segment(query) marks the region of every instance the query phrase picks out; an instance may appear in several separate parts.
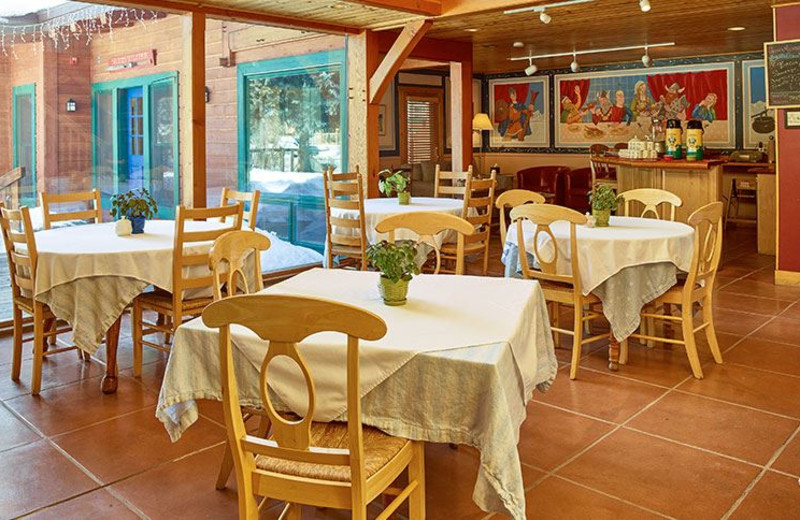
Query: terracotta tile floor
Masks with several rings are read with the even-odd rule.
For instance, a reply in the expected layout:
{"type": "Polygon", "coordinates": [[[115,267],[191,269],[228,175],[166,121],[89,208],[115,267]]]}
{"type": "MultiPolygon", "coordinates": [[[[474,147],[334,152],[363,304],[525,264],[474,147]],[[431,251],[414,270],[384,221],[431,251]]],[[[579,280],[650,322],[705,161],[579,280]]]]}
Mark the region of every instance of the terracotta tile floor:
{"type": "MultiPolygon", "coordinates": [[[[752,230],[734,230],[726,237],[724,259],[718,282],[715,317],[726,364],[715,366],[705,345],[700,351],[707,379],[693,380],[684,352],[663,347],[648,349],[632,343],[629,364],[616,373],[607,372],[605,344],[584,352],[578,381],[569,381],[567,343],[558,352],[562,365],[554,388],[528,404],[529,418],[523,426],[519,443],[530,519],[622,519],[673,518],[800,519],[800,289],[772,285],[773,257],[757,256],[752,230]]],[[[119,394],[105,397],[99,391],[103,355],[84,365],[69,353],[45,361],[44,390],[40,398],[29,396],[30,360],[26,352],[22,383],[10,382],[10,338],[0,338],[0,518],[60,519],[152,518],[157,519],[223,519],[236,517],[236,486],[232,480],[227,491],[215,491],[214,482],[223,450],[224,431],[218,403],[201,403],[201,418],[177,444],[172,444],[153,414],[165,362],[163,354],[148,352],[142,380],[131,378],[130,338],[124,331],[120,356],[121,376],[119,394]]],[[[431,445],[427,446],[428,506],[430,519],[487,519],[470,501],[479,459],[473,449],[431,445]]],[[[340,511],[308,509],[303,518],[340,519],[349,516],[340,511]]],[[[498,250],[492,250],[491,275],[503,275],[498,250]]],[[[264,513],[263,518],[278,518],[277,504],[264,513]]]]}

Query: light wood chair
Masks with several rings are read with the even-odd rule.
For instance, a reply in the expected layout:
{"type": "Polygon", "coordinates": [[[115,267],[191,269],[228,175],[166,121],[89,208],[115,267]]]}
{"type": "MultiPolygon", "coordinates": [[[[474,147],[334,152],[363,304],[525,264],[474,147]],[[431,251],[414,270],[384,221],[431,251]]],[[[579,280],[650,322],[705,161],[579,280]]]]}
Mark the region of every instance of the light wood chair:
{"type": "Polygon", "coordinates": [[[326,240],[326,259],[328,268],[334,268],[334,258],[343,257],[352,261],[338,264],[343,267],[358,263],[360,270],[367,270],[368,264],[366,257],[367,240],[364,207],[364,198],[363,179],[356,167],[356,172],[348,173],[334,173],[332,169],[326,170],[323,175],[324,183],[326,218],[327,233],[326,240]],[[332,215],[334,209],[356,212],[358,218],[343,218],[332,215]]]}
{"type": "MultiPolygon", "coordinates": [[[[246,227],[252,230],[256,230],[257,216],[260,198],[260,190],[256,190],[248,192],[237,191],[224,186],[221,195],[220,207],[230,205],[240,201],[244,207],[247,202],[250,205],[249,210],[243,213],[243,221],[242,228],[246,227]]],[[[225,222],[223,217],[222,222],[225,222]]]]}
{"type": "Polygon", "coordinates": [[[220,300],[225,296],[232,296],[241,290],[246,294],[261,291],[264,287],[263,278],[261,274],[261,266],[260,253],[269,249],[271,245],[270,238],[258,232],[247,230],[227,231],[216,239],[209,253],[209,267],[212,271],[213,281],[214,301],[220,300]],[[254,270],[253,277],[254,285],[251,289],[244,271],[247,263],[252,254],[254,270]]]}
{"type": "Polygon", "coordinates": [[[440,249],[436,244],[434,236],[444,231],[451,230],[457,232],[456,253],[456,262],[455,275],[464,275],[464,251],[465,237],[472,235],[475,231],[473,224],[466,220],[454,215],[436,212],[412,212],[394,215],[381,220],[376,226],[376,232],[381,233],[388,233],[388,242],[394,242],[396,229],[408,229],[419,236],[417,242],[426,244],[432,247],[436,256],[436,266],[433,274],[438,274],[441,266],[441,256],[440,249]]]}
{"type": "Polygon", "coordinates": [[[93,220],[95,224],[102,222],[102,211],[101,196],[99,190],[95,189],[85,192],[64,193],[58,194],[53,193],[41,192],[40,196],[40,200],[43,212],[43,223],[44,229],[51,229],[52,223],[57,222],[77,220],[93,220]],[[53,205],[69,203],[78,203],[80,202],[88,203],[89,209],[58,212],[53,211],[53,205]]]}
{"type": "Polygon", "coordinates": [[[168,344],[176,328],[182,324],[185,317],[194,317],[200,315],[205,307],[213,301],[213,288],[216,282],[209,268],[209,252],[199,253],[190,250],[200,244],[211,242],[228,232],[241,229],[242,221],[242,204],[237,202],[235,205],[212,208],[203,208],[193,209],[179,206],[176,215],[172,267],[172,290],[169,292],[159,289],[141,294],[134,299],[132,314],[132,339],[134,355],[134,376],[139,377],[141,373],[143,345],[165,352],[171,351],[168,344]],[[187,229],[186,223],[194,220],[219,219],[232,217],[231,222],[220,228],[193,231],[187,229]],[[153,323],[143,320],[143,314],[145,310],[156,312],[159,316],[158,322],[153,323]],[[164,343],[157,343],[144,339],[145,336],[159,332],[164,333],[164,343]],[[207,288],[209,296],[196,296],[191,293],[198,293],[207,288]]]}
{"type": "MultiPolygon", "coordinates": [[[[524,278],[539,280],[547,302],[552,304],[550,317],[553,324],[552,330],[557,333],[562,333],[573,336],[572,355],[570,378],[574,380],[577,376],[579,362],[583,345],[611,337],[609,332],[584,338],[584,324],[604,317],[596,308],[601,302],[598,297],[591,293],[585,297],[582,293],[576,225],[586,223],[587,217],[569,208],[547,204],[526,204],[513,209],[510,216],[516,226],[519,260],[524,278]],[[558,274],[557,269],[559,257],[563,254],[559,249],[550,225],[558,221],[567,221],[570,226],[570,253],[571,275],[558,274]],[[528,264],[528,255],[526,251],[523,224],[526,220],[535,225],[535,233],[533,239],[534,255],[540,266],[540,270],[535,270],[528,264]],[[560,328],[559,318],[561,305],[573,306],[573,329],[569,330],[560,328]],[[539,240],[542,233],[550,237],[553,253],[549,260],[539,251],[539,240]]],[[[556,334],[556,344],[559,338],[556,334]]]]}
{"type": "MultiPolygon", "coordinates": [[[[721,255],[723,234],[722,224],[723,210],[723,202],[713,202],[696,210],[687,221],[695,230],[693,259],[688,275],[675,286],[654,301],[652,306],[656,308],[663,304],[680,306],[680,315],[643,312],[641,317],[680,323],[683,336],[681,340],[634,333],[629,337],[652,341],[660,341],[684,346],[694,375],[698,380],[704,377],[696,345],[695,334],[704,329],[715,363],[723,363],[715,331],[712,306],[714,282],[721,255]],[[699,304],[700,325],[695,326],[694,305],[699,304]]],[[[627,361],[628,349],[627,342],[621,343],[620,362],[627,361]]]]}
{"type": "Polygon", "coordinates": [[[220,328],[220,355],[224,413],[229,445],[233,453],[238,490],[240,520],[256,520],[259,514],[256,496],[288,502],[281,519],[301,520],[300,505],[351,510],[353,519],[366,520],[368,503],[381,495],[395,496],[378,518],[386,519],[407,499],[410,520],[425,519],[424,443],[392,437],[375,428],[362,425],[359,373],[359,340],[378,340],[386,334],[386,325],[381,318],[365,310],[342,303],[295,296],[261,294],[236,296],[212,303],[202,314],[206,326],[220,328]],[[297,346],[306,337],[325,330],[347,334],[347,423],[317,423],[312,421],[317,395],[314,379],[297,346]],[[232,354],[230,324],[245,326],[269,344],[261,369],[260,388],[264,408],[272,423],[272,434],[266,439],[248,434],[242,417],[232,354]],[[297,364],[304,377],[308,396],[308,411],[302,419],[278,413],[269,398],[269,363],[277,357],[290,358],[297,364]],[[389,487],[406,468],[409,482],[402,488],[389,487]]]}
{"type": "MultiPolygon", "coordinates": [[[[488,267],[492,214],[494,206],[494,197],[496,185],[496,172],[493,171],[489,178],[481,179],[476,178],[471,175],[467,176],[466,192],[461,217],[471,223],[475,229],[474,233],[465,237],[464,244],[464,255],[468,256],[483,253],[483,260],[482,273],[485,277],[488,273],[488,267]]],[[[441,249],[441,258],[457,264],[458,256],[457,244],[444,244],[441,249]]],[[[443,272],[456,272],[446,270],[443,272]]]]}
{"type": "Polygon", "coordinates": [[[644,217],[650,215],[657,219],[661,219],[661,215],[658,210],[659,205],[666,204],[665,209],[669,209],[669,220],[675,221],[676,208],[683,206],[683,201],[676,195],[668,191],[654,188],[640,188],[627,191],[619,194],[624,200],[624,216],[631,216],[630,211],[630,202],[636,202],[641,203],[645,208],[639,216],[644,217]]]}
{"type": "Polygon", "coordinates": [[[525,204],[530,203],[544,204],[546,201],[545,197],[540,194],[533,191],[521,189],[512,189],[503,192],[497,198],[495,202],[495,207],[499,210],[501,250],[504,246],[508,228],[508,223],[506,217],[506,211],[525,204]]]}
{"type": "Polygon", "coordinates": [[[79,357],[89,361],[89,356],[73,345],[56,348],[48,346],[47,339],[54,338],[59,334],[70,331],[69,327],[58,329],[56,317],[47,305],[34,299],[38,258],[38,253],[28,207],[24,206],[17,210],[7,209],[0,202],[0,226],[6,251],[11,283],[13,316],[13,340],[11,377],[15,382],[20,379],[23,343],[33,341],[33,359],[31,385],[31,394],[38,395],[41,389],[43,359],[48,356],[71,350],[77,350],[79,357]],[[25,338],[23,334],[23,313],[33,317],[33,336],[25,338]]]}
{"type": "Polygon", "coordinates": [[[434,197],[464,198],[467,191],[467,180],[472,177],[473,173],[472,164],[468,167],[467,171],[462,172],[448,171],[442,171],[440,165],[437,164],[435,168],[434,197]]]}

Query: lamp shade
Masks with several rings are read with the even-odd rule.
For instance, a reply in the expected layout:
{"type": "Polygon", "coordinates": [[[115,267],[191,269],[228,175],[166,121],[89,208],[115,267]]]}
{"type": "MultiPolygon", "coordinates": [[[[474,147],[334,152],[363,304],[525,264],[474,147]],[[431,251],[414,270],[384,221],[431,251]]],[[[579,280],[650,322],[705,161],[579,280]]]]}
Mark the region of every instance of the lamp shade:
{"type": "Polygon", "coordinates": [[[488,131],[493,130],[493,126],[490,120],[488,115],[484,113],[479,113],[474,116],[472,122],[472,126],[473,130],[482,131],[488,131]]]}

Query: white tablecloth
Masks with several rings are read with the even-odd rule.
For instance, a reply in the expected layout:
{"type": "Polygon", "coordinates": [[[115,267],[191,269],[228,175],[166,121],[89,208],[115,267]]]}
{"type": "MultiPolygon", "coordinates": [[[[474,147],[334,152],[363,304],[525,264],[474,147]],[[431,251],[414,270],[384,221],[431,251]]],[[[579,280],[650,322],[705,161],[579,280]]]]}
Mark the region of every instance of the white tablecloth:
{"type": "MultiPolygon", "coordinates": [[[[677,270],[686,271],[690,268],[693,252],[694,230],[684,223],[629,217],[611,217],[611,226],[607,228],[592,228],[577,225],[577,236],[583,294],[595,293],[603,303],[603,311],[617,340],[624,340],[639,327],[641,308],[676,284],[677,270]]],[[[551,226],[559,249],[558,273],[571,274],[569,238],[569,225],[565,222],[556,222],[551,226]]],[[[506,267],[506,276],[519,276],[519,269],[516,224],[509,229],[502,259],[506,267]]],[[[527,220],[524,225],[525,247],[531,261],[533,253],[533,226],[527,220]]],[[[551,258],[552,238],[541,232],[539,248],[542,255],[551,258]]]]}
{"type": "MultiPolygon", "coordinates": [[[[273,287],[269,292],[314,295],[358,305],[377,313],[387,321],[389,333],[379,342],[361,342],[361,367],[364,422],[393,434],[421,440],[470,444],[481,450],[482,464],[474,496],[476,504],[489,511],[501,512],[516,518],[525,518],[524,494],[516,445],[526,406],[534,387],[548,389],[557,369],[543,295],[537,282],[490,278],[422,275],[412,280],[408,305],[395,308],[382,305],[377,292],[377,274],[336,270],[315,270],[273,287]]],[[[175,441],[197,417],[195,398],[221,399],[217,333],[195,320],[178,329],[160,393],[157,415],[175,441]]],[[[344,338],[338,338],[339,349],[324,345],[334,339],[313,337],[300,345],[317,386],[333,396],[319,396],[317,405],[326,411],[324,419],[343,419],[346,413],[341,404],[344,376],[344,338]]],[[[267,346],[236,330],[233,335],[235,360],[243,405],[260,405],[257,374],[267,346]]],[[[271,385],[271,392],[291,409],[303,409],[295,392],[290,391],[291,381],[280,374],[285,381],[271,385]]]]}

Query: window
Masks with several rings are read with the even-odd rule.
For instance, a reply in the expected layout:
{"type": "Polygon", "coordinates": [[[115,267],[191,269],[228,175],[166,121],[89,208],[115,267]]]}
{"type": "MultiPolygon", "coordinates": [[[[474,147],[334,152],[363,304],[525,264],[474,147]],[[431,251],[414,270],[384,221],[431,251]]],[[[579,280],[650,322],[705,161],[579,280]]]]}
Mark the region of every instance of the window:
{"type": "Polygon", "coordinates": [[[418,164],[424,162],[437,162],[440,157],[442,134],[441,116],[442,108],[442,92],[437,89],[408,89],[401,87],[401,125],[404,138],[403,149],[404,161],[410,164],[418,164]]]}
{"type": "Polygon", "coordinates": [[[35,84],[13,87],[13,168],[22,168],[22,175],[18,184],[18,197],[19,205],[35,205],[36,201],[36,136],[35,123],[36,119],[35,84]]]}

